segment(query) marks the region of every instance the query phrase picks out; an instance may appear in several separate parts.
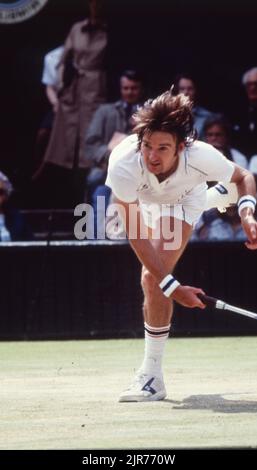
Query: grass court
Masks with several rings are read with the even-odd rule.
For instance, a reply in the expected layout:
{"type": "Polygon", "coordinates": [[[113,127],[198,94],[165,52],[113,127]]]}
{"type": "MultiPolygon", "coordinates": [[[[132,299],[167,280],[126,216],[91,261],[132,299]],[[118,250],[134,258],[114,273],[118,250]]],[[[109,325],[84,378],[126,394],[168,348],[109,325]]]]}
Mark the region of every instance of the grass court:
{"type": "Polygon", "coordinates": [[[0,342],[0,349],[0,449],[10,450],[25,449],[124,449],[225,448],[244,447],[257,449],[257,337],[221,337],[215,338],[171,338],[166,345],[164,364],[165,382],[168,394],[164,401],[148,403],[118,403],[119,391],[127,387],[142,359],[144,344],[142,339],[74,341],[20,342],[0,342]]]}

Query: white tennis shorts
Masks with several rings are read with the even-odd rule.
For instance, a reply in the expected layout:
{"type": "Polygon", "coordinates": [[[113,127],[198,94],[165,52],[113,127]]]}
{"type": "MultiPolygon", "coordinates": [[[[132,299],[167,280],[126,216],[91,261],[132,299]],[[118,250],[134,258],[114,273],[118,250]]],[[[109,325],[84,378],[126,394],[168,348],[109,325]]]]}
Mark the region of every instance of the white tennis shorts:
{"type": "Polygon", "coordinates": [[[156,228],[158,220],[162,217],[172,217],[184,221],[194,227],[201,216],[206,207],[207,192],[205,187],[199,185],[179,202],[175,204],[166,202],[151,203],[147,201],[139,199],[140,208],[145,224],[152,229],[156,228]]]}

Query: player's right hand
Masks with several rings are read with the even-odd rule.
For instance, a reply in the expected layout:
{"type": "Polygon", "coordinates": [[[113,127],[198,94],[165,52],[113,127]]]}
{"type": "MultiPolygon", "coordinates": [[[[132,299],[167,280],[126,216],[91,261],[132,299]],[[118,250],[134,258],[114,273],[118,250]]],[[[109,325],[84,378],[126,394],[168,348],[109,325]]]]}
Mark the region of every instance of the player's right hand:
{"type": "Polygon", "coordinates": [[[198,298],[197,294],[202,293],[200,294],[205,294],[205,293],[202,289],[189,286],[185,286],[179,285],[174,291],[172,295],[172,298],[177,302],[182,305],[186,307],[193,308],[197,307],[203,309],[207,306],[198,298]]]}

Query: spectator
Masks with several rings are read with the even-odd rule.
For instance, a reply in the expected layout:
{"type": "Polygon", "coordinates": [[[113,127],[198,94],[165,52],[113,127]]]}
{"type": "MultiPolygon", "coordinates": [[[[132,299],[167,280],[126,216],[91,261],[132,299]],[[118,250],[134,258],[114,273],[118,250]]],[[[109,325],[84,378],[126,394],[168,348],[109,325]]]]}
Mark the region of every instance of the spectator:
{"type": "Polygon", "coordinates": [[[0,171],[0,242],[20,241],[29,240],[33,239],[32,233],[26,224],[24,219],[21,213],[16,209],[11,207],[10,202],[10,197],[12,193],[13,189],[12,185],[7,177],[0,171]]]}
{"type": "Polygon", "coordinates": [[[231,147],[230,142],[231,131],[232,131],[230,124],[224,117],[213,117],[206,120],[203,130],[204,134],[204,138],[206,142],[212,145],[222,153],[230,160],[243,167],[244,168],[248,168],[248,162],[246,157],[242,153],[235,149],[231,147]]]}
{"type": "Polygon", "coordinates": [[[245,90],[246,102],[238,117],[235,121],[233,128],[234,129],[233,140],[233,144],[246,155],[249,160],[255,154],[257,154],[257,67],[253,67],[245,72],[242,78],[242,83],[245,90]]]}
{"type": "Polygon", "coordinates": [[[89,198],[93,207],[96,221],[97,207],[97,197],[102,195],[105,199],[105,207],[107,207],[111,192],[109,187],[104,184],[107,176],[107,168],[109,156],[112,150],[132,131],[133,125],[132,114],[136,112],[141,101],[143,93],[143,81],[141,76],[134,70],[126,70],[121,74],[120,81],[120,100],[113,103],[104,104],[99,107],[95,113],[89,127],[86,138],[86,154],[91,159],[93,166],[88,177],[87,182],[89,190],[89,198]]]}
{"type": "Polygon", "coordinates": [[[37,178],[38,174],[40,174],[42,160],[46,150],[53,124],[54,114],[56,113],[58,106],[58,95],[57,91],[58,83],[58,74],[57,70],[63,51],[64,47],[61,46],[47,53],[44,58],[44,64],[42,76],[42,82],[45,87],[46,96],[51,106],[51,108],[44,117],[40,125],[36,138],[35,149],[34,166],[36,169],[33,179],[37,178]]]}
{"type": "Polygon", "coordinates": [[[237,206],[231,206],[229,209],[228,207],[225,213],[221,213],[216,209],[212,209],[206,212],[202,215],[195,228],[191,240],[195,241],[246,241],[246,236],[242,228],[238,212],[237,206]]]}
{"type": "MultiPolygon", "coordinates": [[[[236,208],[232,207],[227,209],[225,213],[221,213],[216,209],[212,209],[204,213],[197,224],[192,236],[191,240],[213,241],[224,240],[245,240],[244,232],[241,228],[240,221],[236,208]]],[[[206,121],[203,128],[204,139],[207,143],[212,145],[230,160],[244,168],[248,168],[248,162],[245,156],[237,150],[231,147],[230,142],[230,138],[232,130],[231,126],[227,119],[221,116],[208,118],[206,121]]]]}
{"type": "Polygon", "coordinates": [[[50,140],[44,158],[44,163],[48,163],[48,184],[51,188],[53,204],[58,207],[72,207],[83,200],[84,184],[86,174],[90,165],[90,161],[85,152],[85,136],[88,125],[94,112],[100,103],[104,102],[106,94],[105,84],[106,80],[105,65],[105,55],[107,44],[107,38],[106,25],[104,19],[104,0],[89,0],[89,17],[84,21],[74,24],[65,42],[63,54],[58,69],[59,76],[58,89],[58,104],[50,140]],[[58,181],[58,191],[56,187],[58,181]]]}
{"type": "Polygon", "coordinates": [[[59,64],[60,63],[64,48],[64,46],[60,46],[55,49],[47,53],[44,59],[44,65],[42,77],[42,82],[46,88],[46,94],[49,101],[52,107],[53,111],[57,112],[58,104],[58,96],[57,91],[58,85],[58,72],[57,72],[59,64]]]}
{"type": "Polygon", "coordinates": [[[203,136],[203,128],[206,120],[217,115],[203,107],[198,104],[198,93],[196,83],[190,74],[186,74],[181,73],[176,76],[174,80],[174,94],[182,93],[189,97],[193,104],[193,108],[194,126],[197,131],[198,139],[202,140],[203,136]]]}

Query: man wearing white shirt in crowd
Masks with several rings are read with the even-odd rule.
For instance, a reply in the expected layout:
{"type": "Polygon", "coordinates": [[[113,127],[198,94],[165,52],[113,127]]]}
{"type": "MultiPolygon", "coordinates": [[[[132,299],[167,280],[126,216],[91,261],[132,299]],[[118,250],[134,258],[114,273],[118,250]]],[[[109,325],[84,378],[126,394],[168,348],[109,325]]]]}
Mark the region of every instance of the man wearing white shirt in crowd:
{"type": "Polygon", "coordinates": [[[65,46],[61,46],[47,53],[44,58],[44,64],[42,78],[42,82],[46,87],[46,94],[49,101],[52,106],[54,112],[56,112],[58,105],[58,98],[57,94],[58,82],[58,65],[60,62],[60,60],[65,46]]]}
{"type": "Polygon", "coordinates": [[[53,124],[54,116],[58,108],[58,80],[59,76],[58,71],[58,66],[65,46],[60,46],[52,50],[45,55],[41,82],[45,87],[45,91],[47,99],[51,105],[51,109],[46,114],[43,118],[37,133],[35,147],[34,164],[36,170],[32,178],[36,180],[42,171],[43,165],[41,167],[42,160],[48,144],[53,124]]]}

